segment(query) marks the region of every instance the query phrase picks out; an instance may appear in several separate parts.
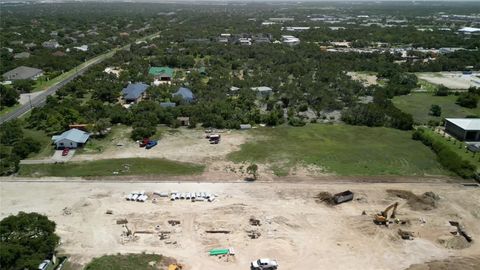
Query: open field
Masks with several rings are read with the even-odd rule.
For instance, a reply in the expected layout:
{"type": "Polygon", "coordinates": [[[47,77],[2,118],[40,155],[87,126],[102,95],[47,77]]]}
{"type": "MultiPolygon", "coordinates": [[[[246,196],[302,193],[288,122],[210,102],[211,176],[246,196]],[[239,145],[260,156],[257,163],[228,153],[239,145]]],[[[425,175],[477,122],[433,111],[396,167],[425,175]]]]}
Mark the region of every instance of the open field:
{"type": "Polygon", "coordinates": [[[480,78],[478,77],[478,73],[471,75],[463,75],[462,72],[424,72],[420,73],[416,73],[417,77],[422,80],[424,80],[435,85],[443,85],[448,88],[454,90],[458,90],[467,89],[472,86],[476,87],[480,87],[480,78]]]}
{"type": "Polygon", "coordinates": [[[123,175],[184,175],[200,173],[203,171],[203,166],[189,163],[183,163],[162,159],[131,158],[131,159],[126,158],[124,159],[109,159],[93,161],[73,162],[54,164],[21,164],[18,175],[23,176],[40,177],[44,176],[77,177],[100,176],[123,175]]]}
{"type": "Polygon", "coordinates": [[[447,118],[464,117],[468,115],[480,115],[480,102],[478,107],[473,109],[462,107],[456,104],[455,103],[458,97],[453,95],[445,96],[435,96],[430,93],[412,93],[412,94],[401,96],[397,96],[393,98],[393,102],[396,107],[407,113],[412,114],[415,122],[422,123],[426,123],[430,120],[435,120],[439,121],[443,118],[447,118]],[[432,103],[438,105],[442,108],[442,113],[440,117],[436,117],[429,114],[432,103]]]}
{"type": "Polygon", "coordinates": [[[251,161],[270,165],[276,175],[287,175],[297,165],[315,166],[321,173],[332,173],[340,175],[423,175],[427,174],[440,175],[448,174],[435,159],[435,155],[422,144],[411,139],[411,132],[385,128],[376,128],[342,125],[317,125],[313,124],[300,128],[295,128],[284,126],[276,128],[265,128],[251,131],[258,139],[242,145],[241,150],[230,154],[229,158],[235,162],[251,161]]]}
{"type": "Polygon", "coordinates": [[[86,182],[54,181],[48,182],[0,182],[1,218],[19,211],[33,211],[45,214],[57,223],[57,232],[61,238],[60,252],[72,255],[68,260],[75,265],[86,265],[91,259],[105,254],[130,253],[155,253],[174,258],[185,265],[185,270],[199,270],[212,269],[233,270],[248,269],[250,261],[262,256],[277,259],[281,269],[297,269],[300,264],[303,269],[351,269],[364,270],[379,269],[402,270],[413,264],[444,260],[452,257],[471,258],[480,254],[480,226],[480,188],[468,187],[457,184],[433,183],[383,183],[320,182],[284,183],[273,185],[269,182],[243,183],[198,183],[86,182]],[[217,200],[212,203],[205,202],[173,201],[158,197],[155,204],[150,199],[144,203],[125,201],[124,196],[135,190],[144,190],[148,193],[175,190],[182,192],[201,191],[217,194],[217,200]],[[406,201],[386,191],[388,189],[409,190],[419,195],[432,190],[439,198],[431,210],[416,209],[406,201]],[[410,221],[409,225],[392,224],[389,228],[373,224],[371,216],[394,202],[400,202],[397,218],[410,221]],[[321,191],[336,193],[350,188],[355,194],[354,201],[332,207],[315,201],[314,196],[321,191]],[[459,221],[474,239],[472,243],[450,233],[454,229],[449,224],[450,220],[459,221]],[[237,255],[228,259],[207,256],[210,249],[234,247],[237,255]],[[402,240],[397,233],[399,228],[414,232],[415,240],[402,240]],[[115,221],[126,217],[128,227],[135,234],[131,237],[122,236],[126,229],[115,221]],[[261,226],[251,226],[248,221],[252,216],[260,220],[261,226]],[[261,234],[258,239],[251,239],[246,232],[253,230],[261,234]],[[169,239],[159,240],[158,231],[168,231],[169,239]],[[208,230],[228,230],[228,234],[205,232],[208,230]],[[172,227],[167,220],[179,220],[180,224],[172,227]],[[111,209],[112,215],[104,214],[111,209]]]}

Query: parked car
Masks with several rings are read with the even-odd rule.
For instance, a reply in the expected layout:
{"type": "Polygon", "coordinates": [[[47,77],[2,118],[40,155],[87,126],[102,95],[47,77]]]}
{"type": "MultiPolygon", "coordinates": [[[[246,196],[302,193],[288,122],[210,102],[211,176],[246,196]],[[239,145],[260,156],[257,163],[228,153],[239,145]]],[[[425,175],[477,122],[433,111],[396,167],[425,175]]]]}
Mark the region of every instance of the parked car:
{"type": "Polygon", "coordinates": [[[140,140],[139,146],[142,147],[146,147],[146,146],[150,141],[150,139],[148,138],[144,138],[141,142],[140,140]]]}
{"type": "Polygon", "coordinates": [[[70,149],[68,148],[64,148],[62,152],[62,156],[67,156],[69,152],[70,149]]]}
{"type": "Polygon", "coordinates": [[[145,148],[148,149],[150,149],[157,145],[158,144],[157,141],[150,141],[146,144],[145,148]]]}
{"type": "Polygon", "coordinates": [[[276,261],[275,260],[267,259],[258,259],[258,260],[251,262],[251,270],[273,270],[278,268],[278,265],[276,261]]]}
{"type": "Polygon", "coordinates": [[[50,260],[45,260],[38,266],[38,270],[45,270],[50,266],[51,262],[50,260]]]}

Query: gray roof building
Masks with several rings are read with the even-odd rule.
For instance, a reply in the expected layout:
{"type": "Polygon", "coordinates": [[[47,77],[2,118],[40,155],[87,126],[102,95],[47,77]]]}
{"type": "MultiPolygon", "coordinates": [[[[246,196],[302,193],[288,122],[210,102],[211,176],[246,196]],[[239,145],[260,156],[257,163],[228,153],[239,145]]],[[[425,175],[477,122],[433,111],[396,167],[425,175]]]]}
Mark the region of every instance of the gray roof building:
{"type": "Polygon", "coordinates": [[[23,59],[28,58],[30,57],[30,53],[26,52],[20,52],[22,53],[18,53],[14,55],[14,59],[23,59]]]}
{"type": "Polygon", "coordinates": [[[40,69],[23,66],[21,66],[7,72],[2,75],[5,80],[12,80],[10,81],[18,80],[31,79],[35,79],[42,75],[43,71],[40,69]]]}

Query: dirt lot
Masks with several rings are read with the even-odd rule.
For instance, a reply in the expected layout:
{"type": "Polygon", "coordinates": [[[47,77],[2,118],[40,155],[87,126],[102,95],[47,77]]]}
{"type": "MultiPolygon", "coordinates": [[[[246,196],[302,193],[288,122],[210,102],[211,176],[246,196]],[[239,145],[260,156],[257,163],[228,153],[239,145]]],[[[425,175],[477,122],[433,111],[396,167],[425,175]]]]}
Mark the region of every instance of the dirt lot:
{"type": "Polygon", "coordinates": [[[336,269],[404,269],[413,264],[444,260],[454,256],[471,258],[480,253],[480,188],[466,187],[456,184],[432,183],[418,183],[400,184],[329,182],[315,183],[311,182],[274,184],[265,182],[247,183],[190,183],[92,182],[66,182],[57,180],[49,182],[0,182],[1,218],[19,211],[34,211],[46,214],[57,223],[57,231],[62,240],[60,250],[72,255],[72,262],[84,264],[94,257],[104,254],[152,252],[176,258],[185,264],[187,269],[218,269],[233,270],[248,269],[250,261],[259,257],[277,258],[281,269],[336,269]],[[165,192],[175,190],[181,192],[209,192],[219,195],[215,202],[170,201],[160,197],[155,204],[150,199],[145,203],[125,201],[124,197],[133,190],[165,192]],[[439,197],[432,210],[412,210],[405,200],[386,190],[409,190],[418,195],[431,190],[439,197]],[[372,215],[397,200],[400,204],[397,217],[410,220],[410,225],[393,224],[389,228],[372,224],[372,215]],[[320,191],[338,192],[347,189],[354,191],[356,196],[354,201],[333,207],[315,201],[314,196],[320,191]],[[450,232],[454,229],[449,224],[450,219],[463,223],[474,240],[471,244],[461,237],[455,237],[450,232]],[[233,257],[210,257],[207,252],[211,249],[233,247],[237,254],[233,257]],[[137,234],[133,237],[122,236],[126,231],[124,227],[116,224],[116,219],[128,219],[127,227],[137,234]],[[414,232],[415,240],[401,240],[397,233],[399,228],[414,232]],[[228,230],[229,234],[206,234],[206,230],[228,230]],[[250,239],[247,232],[252,230],[260,233],[259,239],[250,239]],[[251,226],[249,220],[252,216],[260,220],[261,226],[251,226]],[[158,235],[160,231],[166,231],[169,239],[161,240],[158,235]],[[168,224],[168,220],[178,220],[181,224],[174,226],[168,224]],[[107,210],[113,210],[113,215],[105,214],[107,210]]]}
{"type": "Polygon", "coordinates": [[[472,86],[476,87],[480,87],[480,79],[477,74],[471,75],[464,75],[460,72],[437,72],[433,73],[417,73],[418,78],[437,85],[443,85],[450,89],[455,89],[453,90],[462,89],[467,89],[472,86]]]}
{"type": "Polygon", "coordinates": [[[238,150],[240,145],[244,143],[248,136],[246,132],[236,131],[226,131],[219,134],[222,136],[220,144],[211,144],[205,137],[206,134],[201,130],[192,130],[191,129],[177,129],[172,132],[166,131],[163,136],[158,142],[158,145],[149,150],[139,147],[138,143],[131,140],[119,139],[119,141],[112,141],[105,151],[99,154],[83,154],[75,156],[71,161],[97,160],[101,159],[124,158],[142,157],[153,158],[163,158],[176,161],[198,163],[209,163],[213,160],[222,159],[229,153],[238,150]],[[121,142],[123,146],[115,146],[121,142]]]}
{"type": "Polygon", "coordinates": [[[347,72],[347,75],[351,77],[352,79],[353,80],[361,82],[363,85],[367,87],[372,85],[376,85],[378,84],[377,79],[378,79],[376,75],[371,75],[363,73],[355,72],[347,72]]]}

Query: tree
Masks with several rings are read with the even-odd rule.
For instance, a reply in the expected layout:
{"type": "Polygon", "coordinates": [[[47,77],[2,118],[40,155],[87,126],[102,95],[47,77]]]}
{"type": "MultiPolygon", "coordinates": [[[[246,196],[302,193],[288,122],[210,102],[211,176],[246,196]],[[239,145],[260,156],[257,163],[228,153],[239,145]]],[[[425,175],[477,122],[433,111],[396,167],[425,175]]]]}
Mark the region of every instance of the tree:
{"type": "Polygon", "coordinates": [[[441,116],[441,107],[439,105],[433,104],[432,104],[430,108],[430,114],[433,116],[437,116],[437,117],[441,116]]]}
{"type": "Polygon", "coordinates": [[[13,89],[5,87],[4,85],[0,85],[0,107],[3,108],[4,106],[9,107],[10,107],[16,104],[19,97],[19,96],[18,92],[13,89]]]}
{"type": "Polygon", "coordinates": [[[472,93],[461,93],[457,99],[456,103],[461,106],[463,107],[470,108],[475,108],[477,107],[478,99],[479,99],[478,96],[472,93]]]}
{"type": "Polygon", "coordinates": [[[30,153],[35,153],[39,152],[41,148],[40,144],[41,143],[36,140],[30,137],[26,137],[21,140],[18,141],[13,144],[12,153],[13,154],[17,156],[21,159],[27,158],[30,153]]]}
{"type": "Polygon", "coordinates": [[[37,213],[31,213],[19,212],[18,214],[9,216],[0,221],[0,265],[2,265],[2,269],[8,270],[25,269],[37,269],[38,265],[52,253],[59,242],[59,238],[55,233],[56,224],[45,216],[37,213]]]}
{"type": "Polygon", "coordinates": [[[253,180],[257,180],[258,174],[258,165],[253,163],[251,164],[247,167],[247,173],[251,175],[253,180]]]}
{"type": "Polygon", "coordinates": [[[30,93],[33,89],[34,81],[30,80],[15,80],[13,83],[13,89],[23,93],[30,93]]]}
{"type": "Polygon", "coordinates": [[[92,131],[99,134],[100,136],[104,136],[105,135],[108,128],[111,127],[111,122],[109,118],[100,118],[100,119],[96,121],[92,128],[92,131]]]}

